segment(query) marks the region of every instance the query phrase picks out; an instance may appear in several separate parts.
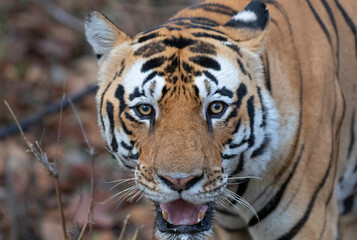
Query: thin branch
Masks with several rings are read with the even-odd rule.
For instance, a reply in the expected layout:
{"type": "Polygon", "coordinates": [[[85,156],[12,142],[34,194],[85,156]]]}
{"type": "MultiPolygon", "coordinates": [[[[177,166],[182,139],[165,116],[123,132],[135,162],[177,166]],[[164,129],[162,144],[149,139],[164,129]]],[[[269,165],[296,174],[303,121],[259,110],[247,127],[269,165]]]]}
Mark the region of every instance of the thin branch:
{"type": "Polygon", "coordinates": [[[57,163],[57,159],[56,159],[52,162],[49,161],[46,153],[43,152],[41,147],[37,140],[35,144],[31,143],[26,137],[20,124],[17,118],[9,104],[8,104],[6,100],[4,100],[4,102],[11,114],[15,121],[24,140],[29,148],[29,150],[28,151],[33,153],[36,159],[38,159],[48,170],[51,176],[54,178],[55,182],[56,195],[57,199],[58,209],[59,209],[62,228],[63,234],[64,239],[67,240],[69,239],[67,234],[66,225],[61,198],[61,195],[59,186],[58,167],[57,163]]]}
{"type": "MultiPolygon", "coordinates": [[[[27,131],[32,125],[40,121],[46,117],[50,115],[54,114],[60,111],[62,99],[56,101],[48,106],[43,110],[27,117],[20,123],[12,124],[4,128],[0,129],[0,140],[4,139],[11,135],[18,134],[20,130],[21,136],[24,136],[23,132],[27,131]]],[[[74,103],[81,101],[85,97],[90,94],[94,94],[98,89],[97,85],[89,85],[88,87],[77,93],[73,95],[68,98],[65,98],[62,105],[62,109],[65,109],[70,106],[68,99],[71,98],[74,103]]]]}
{"type": "Polygon", "coordinates": [[[121,230],[120,236],[119,236],[118,240],[123,240],[124,238],[124,236],[128,222],[129,218],[130,218],[130,214],[127,214],[124,221],[123,226],[121,230]]]}
{"type": "Polygon", "coordinates": [[[177,12],[178,10],[182,9],[188,5],[174,5],[154,6],[142,4],[121,3],[117,2],[114,2],[111,4],[115,5],[115,10],[120,10],[124,12],[134,12],[146,14],[165,14],[177,12]]]}
{"type": "Polygon", "coordinates": [[[81,240],[83,236],[87,226],[89,223],[89,236],[91,237],[92,233],[93,223],[93,211],[95,203],[94,200],[94,173],[95,161],[94,157],[95,155],[95,151],[93,147],[90,144],[86,133],[82,122],[79,114],[76,108],[71,99],[69,99],[69,102],[75,115],[82,132],[83,137],[87,145],[91,160],[91,168],[90,189],[90,206],[88,210],[87,219],[84,225],[78,238],[78,240],[81,240]]]}
{"type": "Polygon", "coordinates": [[[46,12],[57,21],[66,26],[76,31],[83,33],[84,31],[84,21],[81,19],[74,16],[70,14],[50,0],[33,0],[36,2],[41,5],[46,12]]]}

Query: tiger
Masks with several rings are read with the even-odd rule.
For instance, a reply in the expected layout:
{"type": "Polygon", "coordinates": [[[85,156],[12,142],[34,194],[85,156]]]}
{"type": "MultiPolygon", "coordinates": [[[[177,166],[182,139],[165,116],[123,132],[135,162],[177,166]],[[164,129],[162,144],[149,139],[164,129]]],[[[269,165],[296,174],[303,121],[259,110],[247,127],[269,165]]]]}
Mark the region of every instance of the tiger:
{"type": "Polygon", "coordinates": [[[216,239],[355,239],[357,228],[357,148],[356,144],[357,68],[357,0],[303,0],[295,1],[273,0],[208,0],[180,11],[166,22],[133,36],[128,36],[100,12],[91,12],[86,19],[85,34],[98,59],[98,90],[96,97],[99,125],[110,152],[122,167],[134,173],[136,189],[155,205],[154,239],[175,239],[202,240],[212,236],[216,239]]]}

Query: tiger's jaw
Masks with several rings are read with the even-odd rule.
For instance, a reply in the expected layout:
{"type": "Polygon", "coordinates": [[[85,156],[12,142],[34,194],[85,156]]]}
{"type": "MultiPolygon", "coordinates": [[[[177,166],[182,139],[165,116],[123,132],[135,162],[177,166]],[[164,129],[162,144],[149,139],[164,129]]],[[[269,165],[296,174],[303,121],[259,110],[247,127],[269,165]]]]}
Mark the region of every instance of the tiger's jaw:
{"type": "Polygon", "coordinates": [[[156,234],[159,239],[186,239],[204,239],[211,232],[212,224],[212,220],[214,213],[214,206],[218,199],[226,191],[227,176],[223,169],[216,167],[212,167],[211,169],[197,175],[189,174],[185,175],[181,174],[171,175],[174,179],[170,177],[157,175],[148,175],[153,171],[147,166],[143,166],[143,164],[139,164],[135,172],[136,183],[143,195],[154,203],[156,212],[155,224],[156,228],[156,234]]]}
{"type": "Polygon", "coordinates": [[[156,204],[156,225],[159,231],[164,234],[172,234],[176,235],[181,234],[198,234],[206,232],[210,230],[212,225],[213,209],[213,203],[209,203],[202,205],[193,204],[182,199],[179,199],[174,201],[167,203],[156,204]]]}

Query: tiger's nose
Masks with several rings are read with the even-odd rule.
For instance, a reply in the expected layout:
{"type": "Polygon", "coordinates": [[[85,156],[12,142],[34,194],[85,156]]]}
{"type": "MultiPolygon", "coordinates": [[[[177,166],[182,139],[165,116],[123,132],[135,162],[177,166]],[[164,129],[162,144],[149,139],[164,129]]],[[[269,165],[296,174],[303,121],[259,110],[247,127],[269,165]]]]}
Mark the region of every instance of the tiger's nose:
{"type": "Polygon", "coordinates": [[[181,178],[176,178],[168,176],[159,176],[160,179],[168,186],[172,189],[176,191],[178,191],[187,190],[193,186],[199,181],[203,178],[203,174],[199,175],[195,175],[187,177],[181,178]]]}

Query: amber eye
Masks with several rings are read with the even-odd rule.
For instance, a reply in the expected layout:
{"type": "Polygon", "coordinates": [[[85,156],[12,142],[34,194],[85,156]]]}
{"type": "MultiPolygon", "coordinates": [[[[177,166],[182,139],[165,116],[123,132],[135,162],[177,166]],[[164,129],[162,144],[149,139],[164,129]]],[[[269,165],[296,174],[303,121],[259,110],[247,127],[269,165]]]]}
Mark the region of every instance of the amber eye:
{"type": "Polygon", "coordinates": [[[142,105],[138,105],[136,108],[137,112],[141,115],[143,116],[147,116],[151,115],[153,111],[153,107],[147,104],[140,104],[142,105]]]}
{"type": "Polygon", "coordinates": [[[212,102],[209,106],[208,109],[208,113],[211,115],[217,115],[221,113],[225,110],[226,104],[222,102],[218,101],[214,101],[216,102],[212,102]]]}

